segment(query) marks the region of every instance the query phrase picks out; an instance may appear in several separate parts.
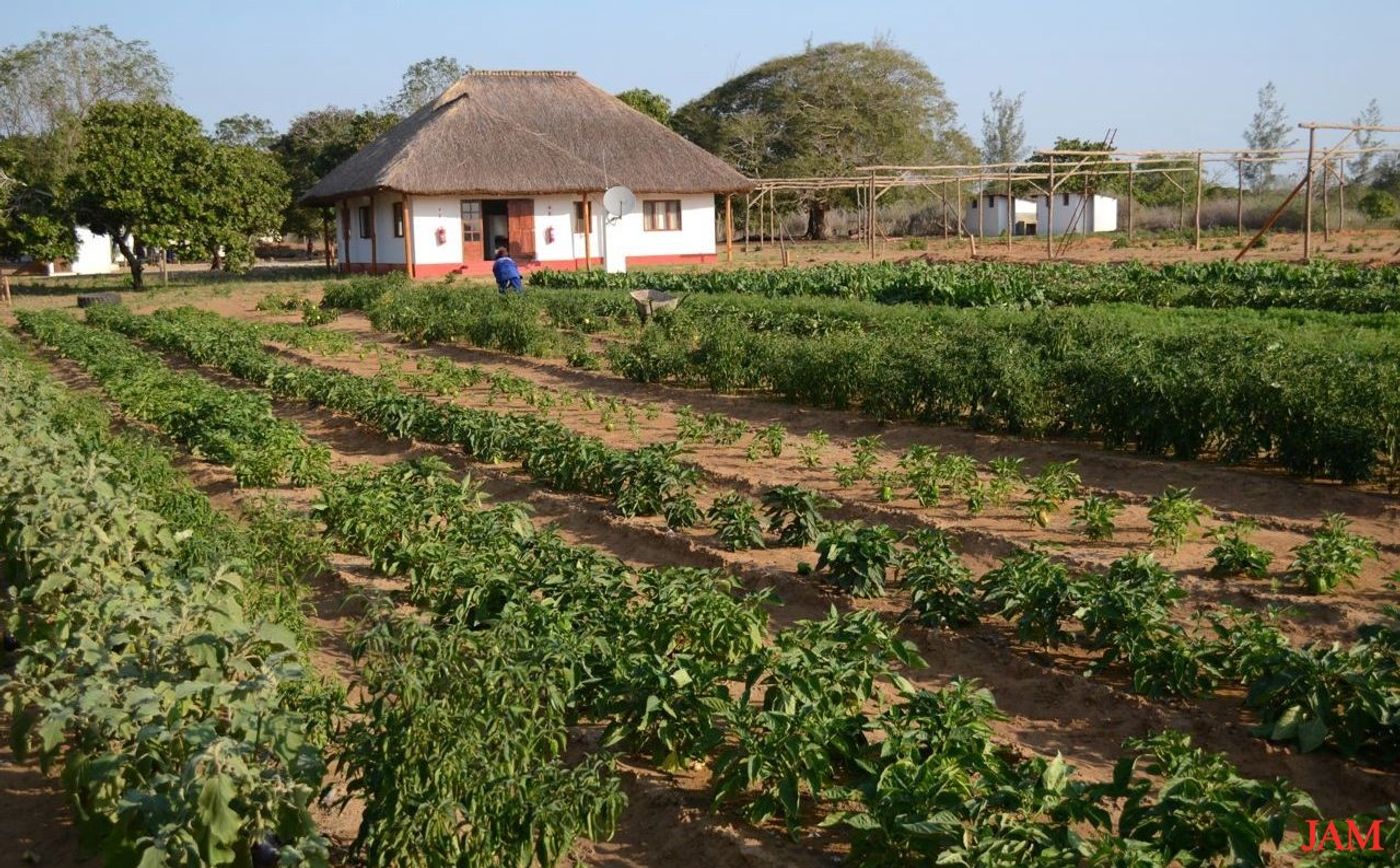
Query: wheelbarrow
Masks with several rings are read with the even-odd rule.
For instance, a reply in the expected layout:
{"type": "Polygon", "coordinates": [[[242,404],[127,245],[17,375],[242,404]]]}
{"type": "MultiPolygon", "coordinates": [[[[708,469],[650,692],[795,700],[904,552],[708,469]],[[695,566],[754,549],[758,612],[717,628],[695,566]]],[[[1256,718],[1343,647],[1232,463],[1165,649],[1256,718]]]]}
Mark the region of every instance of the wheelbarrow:
{"type": "Polygon", "coordinates": [[[649,289],[640,289],[629,293],[637,308],[641,320],[645,325],[657,312],[673,310],[678,306],[683,297],[675,296],[661,290],[649,289]]]}

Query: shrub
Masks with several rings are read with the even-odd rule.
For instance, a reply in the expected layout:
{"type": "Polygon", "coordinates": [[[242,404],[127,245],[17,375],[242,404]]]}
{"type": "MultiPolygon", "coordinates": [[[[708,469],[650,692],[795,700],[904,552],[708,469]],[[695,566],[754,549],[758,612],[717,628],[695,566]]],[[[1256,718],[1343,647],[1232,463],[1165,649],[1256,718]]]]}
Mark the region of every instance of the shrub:
{"type": "Polygon", "coordinates": [[[861,522],[835,523],[822,535],[817,544],[819,558],[816,571],[828,570],[829,581],[854,597],[883,597],[887,569],[894,559],[896,534],[885,525],[865,526],[861,522]]]}
{"type": "Polygon", "coordinates": [[[1330,514],[1325,517],[1323,527],[1308,541],[1294,548],[1295,559],[1291,567],[1293,574],[1313,594],[1327,593],[1343,582],[1351,583],[1359,576],[1365,561],[1380,557],[1375,540],[1349,532],[1349,521],[1341,514],[1330,514]]]}

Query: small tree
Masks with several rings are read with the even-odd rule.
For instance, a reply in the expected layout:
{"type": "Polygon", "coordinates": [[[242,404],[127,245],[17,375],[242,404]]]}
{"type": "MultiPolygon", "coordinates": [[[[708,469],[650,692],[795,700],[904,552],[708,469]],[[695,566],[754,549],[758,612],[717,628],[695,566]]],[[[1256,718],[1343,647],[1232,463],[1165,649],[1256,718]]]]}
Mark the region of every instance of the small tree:
{"type": "Polygon", "coordinates": [[[982,158],[985,163],[1009,163],[1019,161],[1026,153],[1026,137],[1022,115],[1024,92],[1012,98],[1005,96],[1000,88],[991,94],[989,110],[982,115],[982,158]]]}
{"type": "Polygon", "coordinates": [[[670,100],[661,94],[642,88],[633,88],[616,94],[617,98],[634,109],[656,120],[663,125],[670,126],[672,113],[670,100]]]}
{"type": "Polygon", "coordinates": [[[260,150],[268,150],[278,138],[270,120],[246,113],[222,119],[215,126],[212,138],[217,144],[253,147],[260,150]]]}
{"type": "Polygon", "coordinates": [[[410,65],[403,74],[399,91],[383,103],[384,111],[403,117],[407,116],[430,102],[471,69],[450,56],[439,56],[422,60],[410,65]]]}
{"type": "MultiPolygon", "coordinates": [[[[1379,145],[1381,140],[1378,132],[1373,130],[1358,130],[1355,136],[1356,148],[1362,152],[1348,164],[1348,170],[1352,178],[1361,181],[1366,180],[1375,162],[1376,154],[1364,152],[1379,145]]],[[[1365,127],[1381,126],[1384,122],[1378,101],[1373,97],[1359,115],[1352,120],[1355,125],[1365,127]]]]}
{"type": "Polygon", "coordinates": [[[1357,207],[1368,218],[1374,220],[1383,220],[1395,217],[1400,210],[1394,197],[1384,190],[1371,189],[1360,200],[1357,207]]]}
{"type": "Polygon", "coordinates": [[[136,248],[149,243],[164,245],[173,241],[205,237],[206,206],[199,199],[208,186],[206,173],[210,167],[210,147],[196,119],[174,107],[149,102],[141,103],[103,103],[92,108],[82,125],[76,168],[67,181],[77,222],[112,237],[129,266],[134,287],[142,287],[143,263],[136,248]]]}
{"type": "Polygon", "coordinates": [[[1287,139],[1286,109],[1278,98],[1275,86],[1270,80],[1258,92],[1258,106],[1250,124],[1243,133],[1246,144],[1250,150],[1242,153],[1244,178],[1251,188],[1257,192],[1273,185],[1275,173],[1272,161],[1250,162],[1251,157],[1268,157],[1266,152],[1292,147],[1297,139],[1287,139]]]}

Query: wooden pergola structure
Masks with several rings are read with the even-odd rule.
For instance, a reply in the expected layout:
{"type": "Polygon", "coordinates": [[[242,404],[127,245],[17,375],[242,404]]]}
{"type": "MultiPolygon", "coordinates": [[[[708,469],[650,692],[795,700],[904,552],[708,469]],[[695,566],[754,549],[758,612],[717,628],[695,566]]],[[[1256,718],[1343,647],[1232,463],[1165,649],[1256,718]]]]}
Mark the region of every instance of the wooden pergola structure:
{"type": "MultiPolygon", "coordinates": [[[[1017,189],[1047,196],[1047,225],[1044,232],[1046,257],[1052,259],[1064,253],[1076,232],[1054,233],[1055,194],[1071,183],[1088,195],[1101,178],[1126,178],[1126,233],[1130,244],[1134,236],[1134,191],[1137,178],[1158,174],[1179,191],[1180,228],[1184,231],[1187,201],[1194,203],[1194,249],[1201,250],[1201,219],[1206,170],[1210,165],[1234,168],[1237,182],[1236,211],[1237,235],[1244,236],[1244,201],[1246,166],[1268,163],[1303,163],[1303,178],[1268,220],[1260,235],[1269,229],[1301,190],[1307,190],[1304,242],[1304,257],[1311,255],[1313,178],[1321,175],[1324,237],[1331,233],[1330,198],[1334,189],[1338,200],[1338,230],[1344,228],[1346,160],[1365,154],[1400,152],[1400,146],[1345,147],[1357,131],[1400,132],[1400,127],[1305,123],[1299,126],[1309,130],[1309,148],[1286,148],[1244,153],[1237,149],[1151,150],[1052,150],[1039,152],[1037,160],[988,164],[880,165],[862,166],[843,176],[757,179],[744,204],[744,243],[753,237],[753,214],[758,213],[757,238],[778,244],[787,263],[786,241],[778,217],[779,196],[807,196],[824,191],[850,192],[856,201],[870,258],[877,257],[877,240],[883,236],[878,217],[878,202],[893,189],[922,189],[942,204],[944,237],[955,231],[975,255],[978,241],[985,240],[983,209],[979,208],[977,226],[967,226],[963,218],[964,190],[975,190],[980,195],[1007,195],[1010,216],[1017,189]],[[1316,130],[1347,130],[1342,140],[1320,155],[1316,154],[1316,130]]],[[[1013,240],[1009,221],[1004,243],[1009,251],[1013,240]]],[[[1240,250],[1240,258],[1253,246],[1253,240],[1240,250]]],[[[1080,197],[1076,210],[1084,207],[1085,197],[1080,197]]]]}

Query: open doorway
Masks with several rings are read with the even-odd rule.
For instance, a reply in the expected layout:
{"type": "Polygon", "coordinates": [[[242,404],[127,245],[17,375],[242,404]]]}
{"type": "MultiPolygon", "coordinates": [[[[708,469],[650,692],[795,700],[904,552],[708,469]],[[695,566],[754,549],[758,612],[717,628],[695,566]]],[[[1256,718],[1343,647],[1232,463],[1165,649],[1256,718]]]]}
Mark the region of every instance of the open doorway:
{"type": "Polygon", "coordinates": [[[500,247],[510,248],[510,237],[509,212],[507,200],[483,200],[481,204],[484,227],[483,238],[483,259],[488,260],[494,259],[496,249],[500,247]]]}

